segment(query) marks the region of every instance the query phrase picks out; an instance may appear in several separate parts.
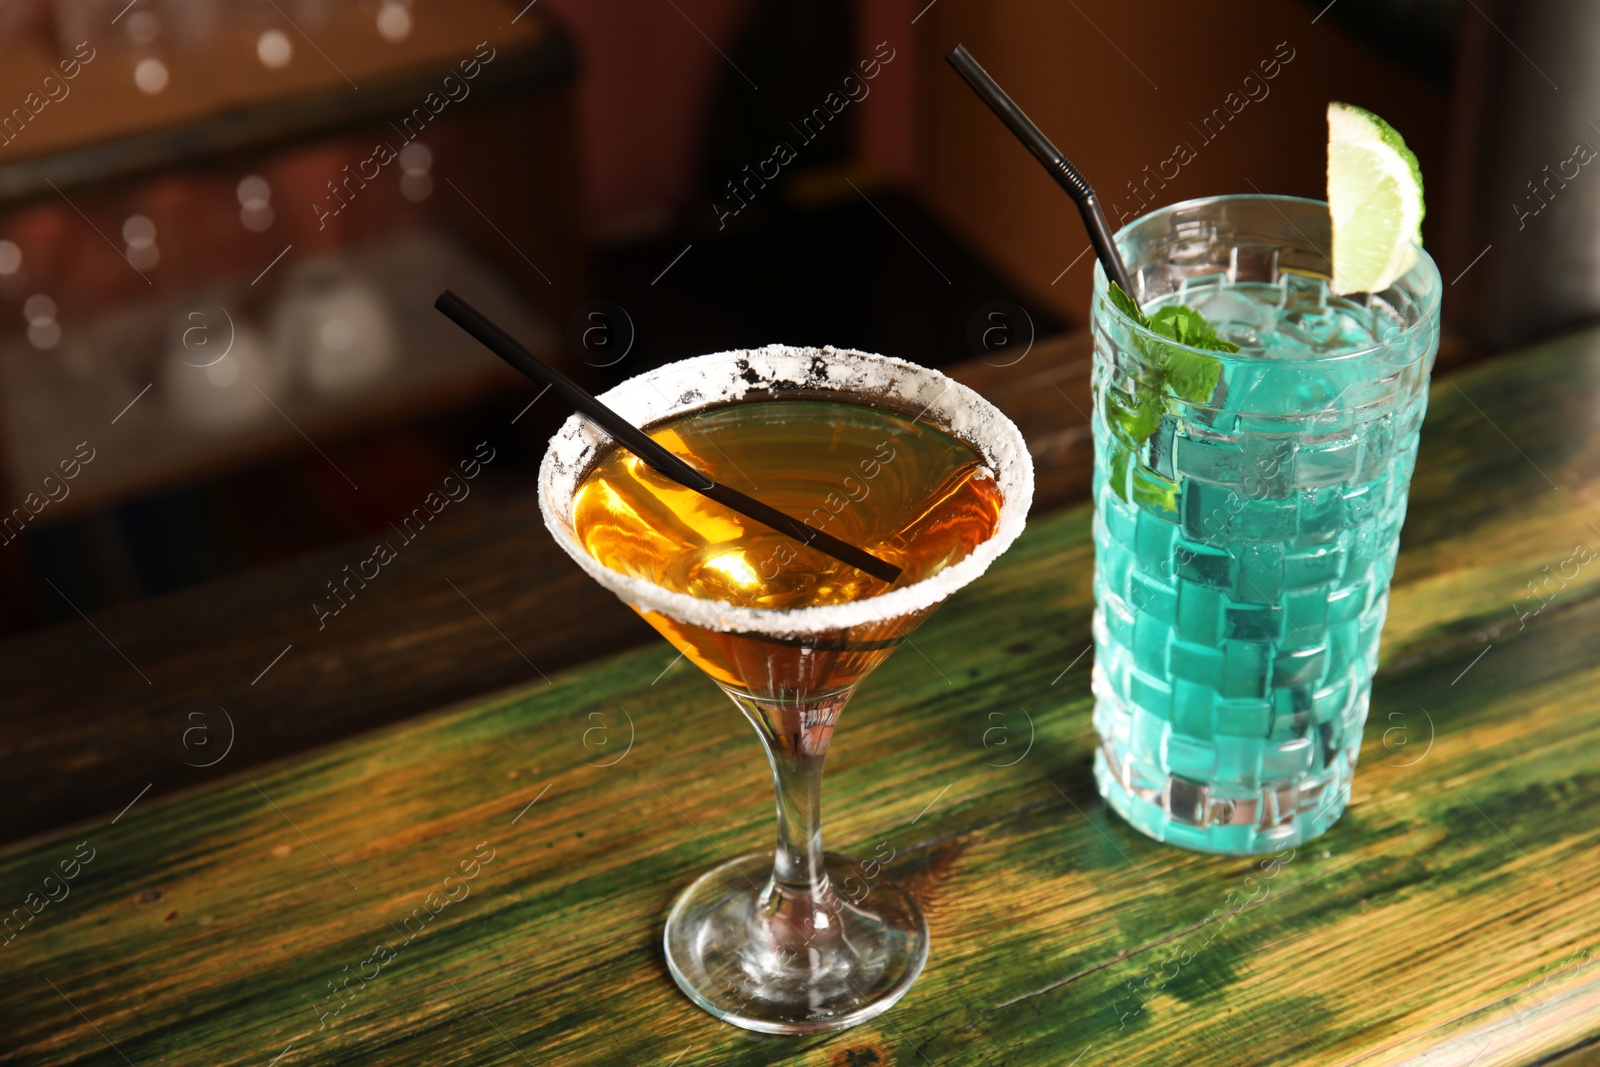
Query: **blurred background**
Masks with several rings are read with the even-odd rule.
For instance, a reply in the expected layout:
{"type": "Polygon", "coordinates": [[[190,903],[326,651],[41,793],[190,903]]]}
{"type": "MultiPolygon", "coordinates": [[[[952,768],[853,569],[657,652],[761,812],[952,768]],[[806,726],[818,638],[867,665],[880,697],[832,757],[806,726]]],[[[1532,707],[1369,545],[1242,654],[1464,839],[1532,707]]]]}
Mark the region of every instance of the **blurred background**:
{"type": "Polygon", "coordinates": [[[986,355],[996,343],[984,325],[1003,320],[1011,344],[1084,326],[1093,258],[1072,205],[941,61],[962,41],[1095,182],[1115,222],[1182,198],[1253,190],[1322,196],[1326,101],[1344,99],[1381,113],[1406,135],[1428,178],[1426,240],[1450,285],[1447,348],[1469,357],[1559,329],[1595,313],[1594,197],[1582,188],[1532,200],[1541,166],[1570,164],[1595,76],[1582,53],[1596,19],[1551,5],[1438,0],[1241,0],[1226,4],[934,0],[2,0],[0,7],[0,289],[0,633],[13,635],[389,530],[495,422],[515,428],[475,491],[525,497],[559,411],[446,324],[430,302],[448,284],[597,388],[685,354],[778,341],[851,345],[942,366],[986,355]],[[1520,233],[1543,224],[1542,246],[1520,233]]]}

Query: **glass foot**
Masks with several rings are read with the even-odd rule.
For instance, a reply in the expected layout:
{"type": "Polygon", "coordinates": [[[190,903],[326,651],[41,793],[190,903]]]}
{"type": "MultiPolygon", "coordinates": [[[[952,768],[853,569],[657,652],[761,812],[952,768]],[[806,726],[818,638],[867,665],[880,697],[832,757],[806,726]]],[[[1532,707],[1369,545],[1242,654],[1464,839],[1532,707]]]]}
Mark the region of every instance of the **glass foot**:
{"type": "Polygon", "coordinates": [[[666,959],[676,983],[697,1004],[723,1021],[754,1031],[777,1034],[805,1034],[845,1029],[881,1014],[902,997],[920,973],[928,956],[929,932],[921,908],[911,895],[886,876],[865,877],[862,864],[834,853],[824,853],[824,877],[817,881],[818,890],[778,885],[772,878],[772,852],[742,856],[702,875],[679,896],[667,919],[664,941],[666,959]]]}

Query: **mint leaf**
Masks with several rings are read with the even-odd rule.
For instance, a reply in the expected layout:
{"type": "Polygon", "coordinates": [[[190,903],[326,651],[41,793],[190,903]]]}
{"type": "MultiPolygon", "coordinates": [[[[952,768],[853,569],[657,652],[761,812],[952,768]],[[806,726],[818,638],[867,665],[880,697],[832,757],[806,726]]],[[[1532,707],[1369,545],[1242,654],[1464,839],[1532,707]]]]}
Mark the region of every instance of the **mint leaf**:
{"type": "MultiPolygon", "coordinates": [[[[1202,403],[1209,400],[1221,376],[1221,364],[1217,359],[1176,347],[1161,345],[1157,354],[1164,383],[1177,395],[1192,402],[1202,403]]],[[[1238,346],[1219,337],[1213,325],[1199,312],[1184,305],[1168,305],[1159,309],[1150,318],[1150,330],[1186,346],[1224,352],[1237,352],[1238,346]]]]}
{"type": "Polygon", "coordinates": [[[1216,358],[1168,346],[1161,346],[1163,359],[1162,372],[1163,379],[1172,392],[1186,400],[1197,403],[1204,403],[1210,399],[1220,379],[1221,373],[1221,363],[1216,358]]]}
{"type": "Polygon", "coordinates": [[[1131,441],[1141,443],[1149,439],[1158,427],[1164,408],[1159,391],[1137,386],[1138,392],[1133,396],[1131,406],[1117,393],[1108,389],[1105,402],[1108,423],[1119,430],[1131,441]]]}
{"type": "Polygon", "coordinates": [[[1139,306],[1120,286],[1117,282],[1113,281],[1109,284],[1108,295],[1113,305],[1126,316],[1141,326],[1148,328],[1150,324],[1139,306]]]}
{"type": "Polygon", "coordinates": [[[1148,328],[1155,332],[1187,346],[1229,353],[1238,351],[1238,346],[1219,337],[1213,325],[1199,311],[1183,305],[1168,305],[1157,310],[1148,320],[1148,328]]]}
{"type": "Polygon", "coordinates": [[[1153,331],[1184,344],[1192,343],[1191,339],[1203,336],[1208,333],[1215,334],[1207,320],[1192,309],[1182,305],[1167,305],[1157,310],[1148,320],[1148,326],[1153,331]],[[1199,323],[1194,322],[1196,318],[1200,319],[1199,323]]]}
{"type": "Polygon", "coordinates": [[[1166,305],[1147,318],[1137,303],[1113,281],[1106,294],[1113,306],[1138,325],[1185,348],[1169,345],[1136,334],[1133,339],[1149,369],[1146,379],[1134,380],[1132,403],[1123,400],[1108,389],[1105,394],[1106,422],[1138,446],[1148,440],[1159,426],[1163,413],[1176,407],[1168,393],[1194,403],[1208,402],[1221,378],[1221,361],[1187,349],[1221,352],[1238,352],[1238,346],[1221,338],[1204,314],[1183,305],[1166,305]]]}
{"type": "Polygon", "coordinates": [[[1141,467],[1135,470],[1131,479],[1131,502],[1153,510],[1158,510],[1171,514],[1177,511],[1178,484],[1141,467]]]}
{"type": "Polygon", "coordinates": [[[1129,502],[1129,491],[1127,486],[1129,464],[1136,461],[1132,451],[1117,443],[1112,443],[1107,476],[1111,489],[1125,502],[1129,502]]]}

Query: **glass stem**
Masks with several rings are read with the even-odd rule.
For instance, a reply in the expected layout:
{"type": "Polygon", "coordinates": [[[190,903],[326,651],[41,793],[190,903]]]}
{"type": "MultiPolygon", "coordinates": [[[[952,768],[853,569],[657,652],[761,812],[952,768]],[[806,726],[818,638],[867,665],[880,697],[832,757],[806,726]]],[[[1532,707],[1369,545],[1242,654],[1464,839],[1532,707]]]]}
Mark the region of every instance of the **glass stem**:
{"type": "Polygon", "coordinates": [[[767,750],[775,784],[777,815],[777,840],[773,879],[787,890],[811,893],[821,889],[826,876],[822,860],[821,809],[821,785],[825,755],[813,755],[775,750],[770,744],[767,750]]]}
{"type": "Polygon", "coordinates": [[[835,723],[850,694],[846,691],[799,704],[759,699],[729,692],[760,733],[772,772],[776,797],[777,837],[773,876],[768,895],[776,893],[790,900],[825,906],[831,897],[823,857],[821,826],[821,787],[825,758],[835,723]]]}

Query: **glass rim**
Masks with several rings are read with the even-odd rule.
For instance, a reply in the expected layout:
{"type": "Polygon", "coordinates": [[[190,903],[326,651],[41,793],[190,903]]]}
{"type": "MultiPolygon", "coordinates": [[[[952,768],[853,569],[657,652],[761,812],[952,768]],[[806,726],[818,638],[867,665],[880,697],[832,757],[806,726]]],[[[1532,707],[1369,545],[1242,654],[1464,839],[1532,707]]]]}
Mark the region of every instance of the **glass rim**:
{"type": "MultiPolygon", "coordinates": [[[[1110,287],[1102,265],[1097,258],[1093,270],[1091,321],[1097,313],[1108,314],[1135,334],[1184,351],[1203,354],[1225,361],[1258,366],[1267,363],[1286,368],[1357,359],[1408,346],[1414,335],[1434,320],[1442,299],[1442,277],[1432,256],[1419,244],[1412,244],[1419,260],[1393,284],[1413,278],[1420,282],[1432,281],[1425,303],[1415,321],[1404,326],[1387,340],[1353,350],[1334,353],[1321,353],[1292,360],[1265,360],[1261,357],[1198,348],[1177,342],[1135,322],[1106,298],[1110,287]]],[[[1247,201],[1310,204],[1326,209],[1329,205],[1323,200],[1286,194],[1224,194],[1190,199],[1163,206],[1136,218],[1117,230],[1113,239],[1121,254],[1124,239],[1135,227],[1161,216],[1209,205],[1247,201]]]]}
{"type": "Polygon", "coordinates": [[[755,608],[691,596],[603,565],[582,546],[571,523],[571,504],[579,483],[615,439],[579,415],[570,415],[550,440],[538,476],[539,506],[546,526],[556,541],[591,578],[637,610],[658,612],[680,622],[720,632],[743,632],[774,636],[807,635],[896,619],[934,606],[984,573],[1021,533],[1033,496],[1033,468],[1028,446],[1014,423],[982,396],[939,371],[893,357],[834,347],[769,345],[762,348],[725,351],[684,359],[641,373],[600,395],[603,401],[636,425],[646,425],[740,400],[752,392],[798,390],[901,401],[929,416],[929,422],[973,447],[993,471],[1002,500],[994,533],[962,558],[934,575],[898,589],[841,604],[789,609],[755,608]]]}

